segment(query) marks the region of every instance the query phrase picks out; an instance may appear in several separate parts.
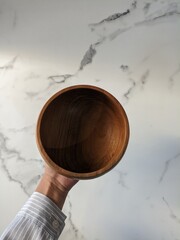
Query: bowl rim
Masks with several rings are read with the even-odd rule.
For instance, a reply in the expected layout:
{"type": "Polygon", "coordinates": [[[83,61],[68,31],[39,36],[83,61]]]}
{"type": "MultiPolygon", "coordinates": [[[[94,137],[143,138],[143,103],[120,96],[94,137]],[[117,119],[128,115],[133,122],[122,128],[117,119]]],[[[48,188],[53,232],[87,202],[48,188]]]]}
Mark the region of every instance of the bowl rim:
{"type": "Polygon", "coordinates": [[[48,166],[52,168],[57,172],[62,175],[70,178],[81,179],[92,179],[100,176],[106,173],[116,166],[122,158],[127,148],[127,147],[129,140],[130,131],[129,122],[126,113],[124,109],[118,100],[111,94],[105,90],[101,88],[91,85],[86,85],[82,84],[80,85],[76,85],[64,88],[54,94],[46,101],[39,114],[36,126],[36,143],[39,151],[43,159],[48,166]],[[41,141],[40,130],[42,118],[45,111],[52,101],[60,95],[70,90],[78,89],[82,89],[80,88],[91,89],[92,89],[100,92],[104,94],[115,104],[118,109],[122,114],[125,120],[125,136],[122,149],[118,156],[117,157],[113,156],[111,160],[107,165],[102,168],[92,172],[86,173],[80,173],[74,172],[64,169],[58,165],[53,162],[46,152],[41,141]]]}

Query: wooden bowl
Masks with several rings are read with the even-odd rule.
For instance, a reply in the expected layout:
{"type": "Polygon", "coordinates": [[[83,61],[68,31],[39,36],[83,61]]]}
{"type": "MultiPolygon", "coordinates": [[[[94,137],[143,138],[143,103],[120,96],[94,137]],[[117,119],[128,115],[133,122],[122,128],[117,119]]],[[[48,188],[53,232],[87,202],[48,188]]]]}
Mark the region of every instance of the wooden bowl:
{"type": "Polygon", "coordinates": [[[39,150],[46,163],[53,168],[59,173],[70,178],[85,179],[95,178],[109,171],[119,162],[126,150],[129,138],[129,126],[126,114],[122,106],[111,94],[104,90],[94,86],[84,85],[78,85],[66,88],[58,92],[47,101],[40,113],[37,124],[36,137],[39,150]]]}

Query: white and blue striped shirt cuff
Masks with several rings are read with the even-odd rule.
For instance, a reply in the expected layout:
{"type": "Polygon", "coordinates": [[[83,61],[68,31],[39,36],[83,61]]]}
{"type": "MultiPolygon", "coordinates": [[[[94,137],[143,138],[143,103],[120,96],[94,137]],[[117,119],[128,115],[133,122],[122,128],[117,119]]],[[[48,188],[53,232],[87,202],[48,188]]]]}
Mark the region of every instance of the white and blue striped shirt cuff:
{"type": "Polygon", "coordinates": [[[44,195],[35,191],[19,212],[9,227],[5,231],[1,239],[26,239],[25,234],[28,239],[58,239],[59,236],[63,229],[65,224],[64,222],[66,217],[53,201],[44,195]],[[13,235],[12,233],[13,230],[13,235]]]}

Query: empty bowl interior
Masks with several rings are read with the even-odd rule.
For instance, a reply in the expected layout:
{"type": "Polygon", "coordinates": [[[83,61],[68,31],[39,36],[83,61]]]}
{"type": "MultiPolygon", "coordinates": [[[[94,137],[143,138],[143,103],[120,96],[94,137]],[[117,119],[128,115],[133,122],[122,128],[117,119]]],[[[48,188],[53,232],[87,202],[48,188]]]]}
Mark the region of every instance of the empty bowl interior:
{"type": "Polygon", "coordinates": [[[45,109],[42,116],[40,126],[40,138],[44,149],[46,153],[53,162],[62,168],[75,173],[87,173],[99,170],[109,164],[113,165],[115,161],[123,150],[126,140],[126,135],[127,121],[124,115],[124,112],[118,103],[114,98],[94,89],[79,88],[66,91],[60,94],[49,103],[45,109]]]}

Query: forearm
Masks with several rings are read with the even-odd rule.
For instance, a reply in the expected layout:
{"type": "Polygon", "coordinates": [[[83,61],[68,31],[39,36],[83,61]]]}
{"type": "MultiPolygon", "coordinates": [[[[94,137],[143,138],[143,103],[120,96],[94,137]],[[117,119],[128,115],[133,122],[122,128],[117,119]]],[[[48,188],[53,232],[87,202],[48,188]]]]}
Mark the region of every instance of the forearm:
{"type": "Polygon", "coordinates": [[[64,223],[66,217],[61,210],[62,208],[68,193],[73,186],[77,183],[77,180],[68,178],[60,175],[52,169],[46,166],[45,171],[35,191],[22,208],[12,222],[6,229],[3,234],[0,238],[0,240],[4,240],[8,238],[8,240],[16,239],[17,240],[26,240],[28,237],[28,240],[34,239],[41,240],[47,240],[51,239],[56,240],[59,236],[63,229],[65,224],[64,223]]]}
{"type": "Polygon", "coordinates": [[[63,206],[68,193],[68,191],[62,186],[57,182],[56,178],[53,178],[49,176],[46,174],[44,174],[41,179],[35,191],[40,193],[46,196],[52,200],[61,210],[63,206]]]}
{"type": "Polygon", "coordinates": [[[41,240],[58,239],[58,238],[64,227],[64,221],[66,217],[61,211],[62,208],[68,193],[68,189],[64,188],[59,181],[57,181],[56,177],[48,175],[45,171],[35,191],[15,217],[10,225],[6,229],[0,239],[4,240],[8,238],[10,240],[15,239],[20,240],[24,240],[28,238],[29,240],[34,239],[41,240]]]}
{"type": "Polygon", "coordinates": [[[16,239],[17,240],[31,240],[35,239],[38,240],[51,240],[49,239],[57,240],[63,229],[65,225],[64,221],[65,221],[66,216],[62,213],[60,209],[51,199],[44,195],[38,192],[34,192],[25,204],[17,214],[9,226],[5,230],[0,239],[1,240],[6,240],[4,239],[12,240],[16,239]]]}

